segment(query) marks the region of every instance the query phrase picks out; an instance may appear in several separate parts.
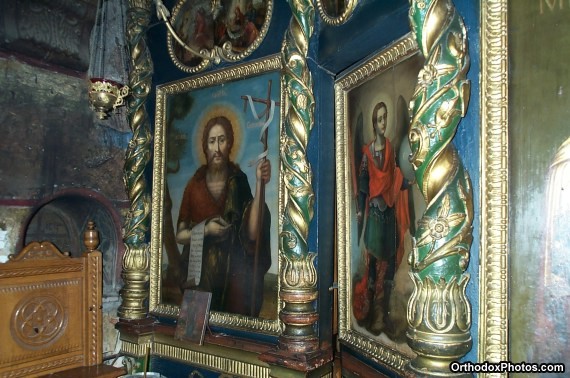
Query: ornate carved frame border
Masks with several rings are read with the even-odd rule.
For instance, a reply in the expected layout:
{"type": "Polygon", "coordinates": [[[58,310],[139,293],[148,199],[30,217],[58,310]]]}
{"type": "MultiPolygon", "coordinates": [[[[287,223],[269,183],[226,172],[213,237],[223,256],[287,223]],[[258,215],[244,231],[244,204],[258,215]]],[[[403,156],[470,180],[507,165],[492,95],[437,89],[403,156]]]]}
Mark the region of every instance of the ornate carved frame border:
{"type": "Polygon", "coordinates": [[[508,200],[508,50],[507,27],[507,0],[489,0],[481,2],[481,151],[481,234],[480,293],[479,342],[478,357],[480,361],[498,362],[508,360],[508,200]]]}
{"type": "Polygon", "coordinates": [[[415,54],[418,53],[418,46],[410,33],[344,77],[335,84],[335,119],[337,182],[337,234],[339,298],[339,336],[341,340],[373,359],[399,372],[403,372],[405,365],[409,362],[410,358],[394,350],[390,347],[353,330],[351,326],[352,300],[351,287],[352,275],[350,265],[351,256],[350,227],[350,206],[351,198],[350,189],[352,180],[347,162],[349,139],[347,128],[349,122],[347,109],[349,91],[415,54]]]}

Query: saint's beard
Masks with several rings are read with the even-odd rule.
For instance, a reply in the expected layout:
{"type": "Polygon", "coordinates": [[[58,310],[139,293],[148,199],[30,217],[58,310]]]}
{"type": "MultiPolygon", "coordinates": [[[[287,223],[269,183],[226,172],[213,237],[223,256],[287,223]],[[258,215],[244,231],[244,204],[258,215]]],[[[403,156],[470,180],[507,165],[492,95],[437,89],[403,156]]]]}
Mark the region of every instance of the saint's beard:
{"type": "Polygon", "coordinates": [[[227,156],[222,155],[222,160],[218,161],[214,161],[214,160],[213,156],[208,163],[207,167],[208,171],[212,173],[217,174],[224,172],[227,168],[228,164],[228,160],[227,156]]]}

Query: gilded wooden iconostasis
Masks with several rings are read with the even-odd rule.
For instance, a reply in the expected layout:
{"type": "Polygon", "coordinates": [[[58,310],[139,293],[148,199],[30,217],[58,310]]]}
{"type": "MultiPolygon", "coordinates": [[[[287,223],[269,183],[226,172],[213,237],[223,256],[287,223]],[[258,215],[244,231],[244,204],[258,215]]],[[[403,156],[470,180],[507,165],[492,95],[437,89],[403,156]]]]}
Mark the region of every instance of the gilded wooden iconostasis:
{"type": "MultiPolygon", "coordinates": [[[[500,361],[562,357],[567,341],[564,322],[567,272],[558,255],[563,252],[555,219],[564,219],[560,190],[568,155],[564,124],[567,68],[559,57],[566,43],[560,31],[569,8],[564,1],[526,0],[522,6],[507,5],[507,1],[380,0],[125,0],[129,76],[121,94],[112,93],[113,84],[98,87],[108,98],[126,96],[110,122],[94,118],[88,105],[98,92],[87,92],[89,34],[98,5],[119,2],[26,0],[0,3],[0,71],[3,141],[0,145],[0,260],[42,234],[72,251],[82,223],[94,214],[103,236],[106,331],[120,331],[122,353],[138,358],[140,364],[169,376],[328,376],[340,370],[342,375],[448,375],[450,361],[500,361]],[[228,137],[230,123],[233,137],[224,139],[224,165],[236,177],[233,203],[214,219],[220,243],[202,240],[221,262],[218,277],[196,267],[212,267],[188,234],[213,231],[190,213],[200,193],[187,183],[207,173],[208,157],[220,161],[202,137],[222,128],[228,137]],[[393,163],[392,194],[373,195],[370,186],[381,160],[393,163]],[[185,299],[195,288],[212,292],[210,307],[185,299]],[[190,325],[209,323],[203,338],[190,325]],[[248,263],[235,270],[236,254],[248,263]],[[201,310],[189,311],[192,302],[201,310]]],[[[211,188],[218,198],[227,198],[229,191],[218,180],[211,188]]],[[[115,347],[115,333],[108,332],[107,352],[115,347]]]]}
{"type": "Polygon", "coordinates": [[[449,362],[464,359],[476,360],[478,293],[477,281],[478,195],[478,33],[478,6],[443,0],[382,3],[375,1],[166,1],[157,3],[131,0],[128,13],[127,38],[130,54],[128,117],[133,137],[127,150],[124,178],[131,206],[125,223],[122,302],[119,312],[123,352],[140,357],[151,351],[151,368],[168,376],[222,374],[245,376],[332,376],[334,356],[339,357],[346,375],[367,371],[390,375],[449,374],[449,362]],[[199,342],[180,339],[177,324],[188,313],[179,309],[189,289],[212,292],[205,335],[199,342]],[[389,187],[358,202],[364,175],[373,187],[364,156],[379,145],[385,160],[394,164],[389,187]],[[221,161],[223,172],[232,172],[230,183],[210,187],[216,161],[221,161]],[[382,241],[370,241],[380,227],[386,227],[382,241]],[[222,209],[210,212],[218,198],[225,199],[222,209]],[[213,129],[222,134],[213,153],[213,129]],[[384,226],[374,225],[373,216],[382,217],[384,226]]]}

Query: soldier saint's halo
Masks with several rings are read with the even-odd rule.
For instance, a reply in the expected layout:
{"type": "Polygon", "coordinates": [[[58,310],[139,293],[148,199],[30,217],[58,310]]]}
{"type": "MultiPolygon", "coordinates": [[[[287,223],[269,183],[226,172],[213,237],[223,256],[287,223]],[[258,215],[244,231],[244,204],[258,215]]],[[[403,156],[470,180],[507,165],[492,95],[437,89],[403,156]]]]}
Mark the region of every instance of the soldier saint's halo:
{"type": "Polygon", "coordinates": [[[201,166],[202,165],[206,164],[206,158],[204,155],[202,147],[202,136],[206,125],[210,119],[221,116],[226,117],[232,125],[234,136],[234,142],[231,150],[229,160],[235,163],[241,148],[243,133],[240,120],[232,106],[216,104],[206,109],[205,110],[199,120],[199,127],[196,134],[195,143],[196,151],[199,151],[198,155],[201,166]]]}

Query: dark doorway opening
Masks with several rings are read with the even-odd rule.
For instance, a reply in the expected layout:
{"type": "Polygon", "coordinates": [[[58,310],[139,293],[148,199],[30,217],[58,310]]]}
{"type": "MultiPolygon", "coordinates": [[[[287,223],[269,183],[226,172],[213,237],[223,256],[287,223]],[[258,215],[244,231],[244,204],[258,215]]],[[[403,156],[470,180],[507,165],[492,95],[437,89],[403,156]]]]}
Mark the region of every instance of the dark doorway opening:
{"type": "Polygon", "coordinates": [[[119,296],[118,291],[122,285],[120,281],[121,264],[124,248],[120,238],[120,231],[119,218],[114,209],[103,201],[96,200],[90,192],[85,194],[79,193],[67,194],[56,197],[39,206],[32,215],[24,232],[24,244],[34,241],[50,241],[63,252],[70,252],[73,257],[81,256],[85,249],[83,242],[83,233],[89,220],[94,221],[100,236],[100,244],[98,248],[103,254],[103,296],[108,297],[119,296]]]}

